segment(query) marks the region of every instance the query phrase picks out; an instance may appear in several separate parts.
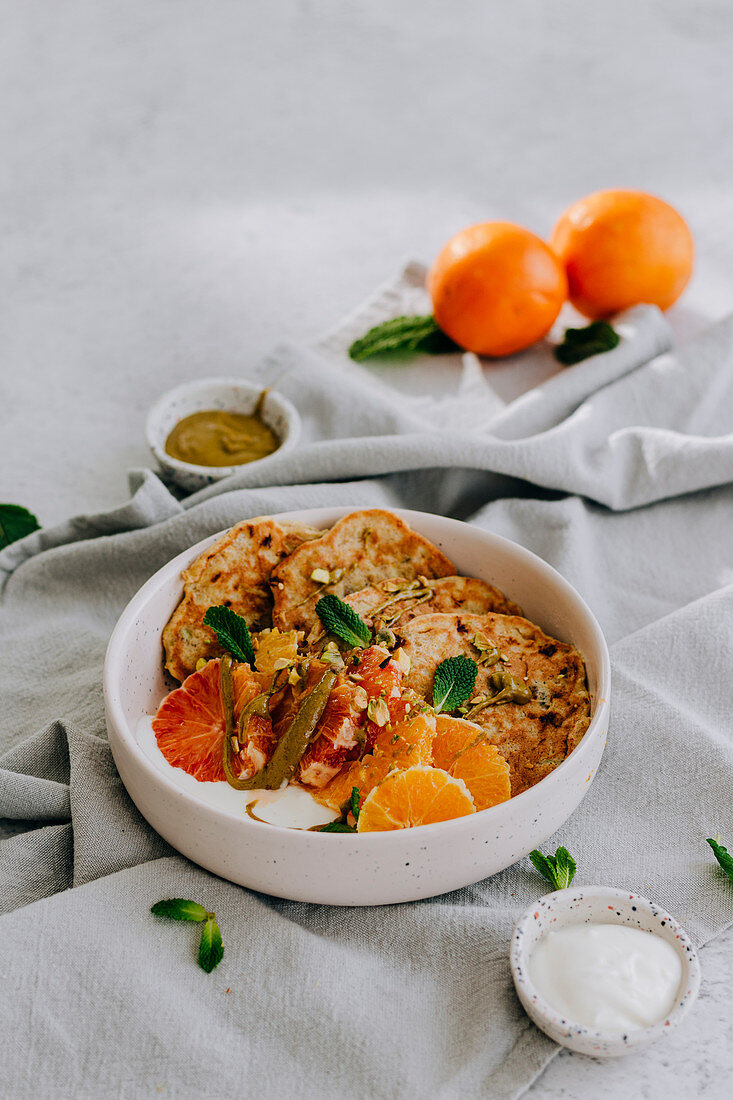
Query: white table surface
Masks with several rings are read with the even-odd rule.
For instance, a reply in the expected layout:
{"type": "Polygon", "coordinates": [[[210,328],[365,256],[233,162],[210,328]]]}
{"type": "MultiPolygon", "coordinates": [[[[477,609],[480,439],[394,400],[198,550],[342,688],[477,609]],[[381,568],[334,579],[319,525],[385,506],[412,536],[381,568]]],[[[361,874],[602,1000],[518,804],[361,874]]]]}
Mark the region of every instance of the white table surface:
{"type": "MultiPolygon", "coordinates": [[[[733,306],[733,78],[733,6],[725,0],[557,0],[329,0],[139,0],[123,4],[109,0],[25,1],[5,5],[0,56],[0,499],[25,504],[47,525],[74,513],[108,508],[125,499],[127,469],[148,464],[142,421],[152,398],[175,383],[205,374],[242,374],[281,339],[309,340],[338,320],[410,255],[430,260],[446,237],[467,223],[497,217],[522,222],[544,236],[567,203],[601,186],[637,186],[663,194],[684,212],[698,241],[698,269],[683,302],[669,314],[677,335],[687,339],[733,306]]],[[[704,988],[693,1017],[661,1047],[605,1065],[562,1053],[529,1092],[534,1098],[730,1096],[733,1069],[732,932],[703,949],[704,988]]]]}

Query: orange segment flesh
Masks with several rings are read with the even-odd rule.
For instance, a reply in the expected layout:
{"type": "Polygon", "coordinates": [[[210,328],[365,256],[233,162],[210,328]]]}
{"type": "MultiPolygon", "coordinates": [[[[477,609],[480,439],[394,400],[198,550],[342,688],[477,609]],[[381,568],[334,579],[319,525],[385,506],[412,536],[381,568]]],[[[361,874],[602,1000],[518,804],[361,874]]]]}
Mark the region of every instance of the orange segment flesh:
{"type": "Polygon", "coordinates": [[[354,787],[358,787],[362,803],[371,790],[391,772],[405,769],[417,764],[430,764],[433,739],[435,735],[435,721],[432,715],[421,714],[390,729],[383,727],[379,730],[373,752],[345,766],[325,788],[313,794],[317,799],[334,810],[339,810],[348,800],[354,787]]]}
{"type": "Polygon", "coordinates": [[[475,809],[471,795],[463,781],[450,776],[442,770],[424,765],[419,765],[389,774],[385,780],[372,790],[363,803],[358,822],[358,831],[388,831],[444,821],[474,813],[475,809]]]}
{"type": "MultiPolygon", "coordinates": [[[[160,750],[171,765],[182,769],[200,781],[223,781],[222,748],[225,726],[220,687],[220,660],[210,660],[201,670],[190,674],[182,684],[163,700],[153,721],[153,729],[160,750]]],[[[263,690],[263,684],[270,678],[257,676],[247,665],[239,664],[233,670],[235,715],[239,714],[243,706],[263,690]]]]}
{"type": "Polygon", "coordinates": [[[436,720],[436,734],[432,749],[432,761],[433,765],[464,781],[472,795],[477,812],[508,800],[511,794],[509,766],[499,751],[486,740],[486,734],[479,726],[465,720],[440,714],[436,720]]]}

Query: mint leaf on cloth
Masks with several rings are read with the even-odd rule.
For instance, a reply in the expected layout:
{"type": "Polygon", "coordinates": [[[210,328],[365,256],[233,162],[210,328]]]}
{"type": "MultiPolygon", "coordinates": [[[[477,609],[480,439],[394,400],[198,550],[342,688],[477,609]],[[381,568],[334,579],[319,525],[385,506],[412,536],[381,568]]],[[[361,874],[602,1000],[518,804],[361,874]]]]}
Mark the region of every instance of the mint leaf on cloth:
{"type": "Polygon", "coordinates": [[[362,647],[368,645],[371,639],[371,630],[350,606],[334,594],[328,594],[320,599],[316,604],[315,610],[322,624],[327,631],[336,635],[351,646],[362,647]]]}
{"type": "Polygon", "coordinates": [[[179,898],[162,900],[152,906],[151,911],[154,915],[168,917],[176,920],[202,922],[206,920],[209,915],[208,911],[202,906],[192,901],[179,898]]]}
{"type": "Polygon", "coordinates": [[[708,837],[707,842],[711,847],[716,859],[729,878],[733,881],[733,857],[728,851],[720,842],[718,836],[714,839],[708,837]]]}
{"type": "Polygon", "coordinates": [[[567,849],[559,846],[554,857],[551,855],[545,856],[538,848],[529,853],[529,858],[537,870],[552,884],[555,889],[565,889],[570,885],[575,875],[577,868],[576,862],[570,855],[567,849]]]}
{"type": "Polygon", "coordinates": [[[432,315],[418,315],[416,316],[402,316],[382,323],[372,328],[363,336],[353,342],[349,348],[349,356],[357,362],[368,358],[400,352],[422,351],[431,354],[441,354],[459,350],[457,344],[440,329],[432,315]]]}
{"type": "Polygon", "coordinates": [[[214,914],[209,914],[203,928],[198,957],[199,966],[209,974],[221,961],[224,951],[221,934],[217,923],[214,914]]]}
{"type": "Polygon", "coordinates": [[[1,549],[39,529],[40,525],[35,515],[20,505],[8,503],[0,503],[0,549],[1,549]]]}
{"type": "Polygon", "coordinates": [[[222,605],[209,607],[203,619],[204,624],[214,631],[221,646],[226,650],[236,659],[254,667],[255,657],[251,636],[245,619],[228,607],[222,605]]]}
{"type": "Polygon", "coordinates": [[[476,682],[478,667],[475,661],[462,655],[458,655],[444,660],[439,664],[435,672],[433,687],[433,705],[436,713],[444,712],[449,713],[453,711],[471,696],[476,682]]]}
{"type": "Polygon", "coordinates": [[[564,335],[563,342],[556,347],[554,353],[557,360],[564,365],[573,365],[593,356],[614,349],[620,342],[620,336],[607,321],[595,321],[583,328],[568,328],[564,335]]]}

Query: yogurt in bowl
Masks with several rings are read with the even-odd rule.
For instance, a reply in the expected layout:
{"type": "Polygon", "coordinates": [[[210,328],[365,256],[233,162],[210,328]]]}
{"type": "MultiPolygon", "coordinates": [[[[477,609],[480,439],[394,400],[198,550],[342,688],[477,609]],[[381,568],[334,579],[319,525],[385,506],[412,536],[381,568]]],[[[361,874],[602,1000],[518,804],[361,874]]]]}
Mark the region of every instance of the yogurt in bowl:
{"type": "Polygon", "coordinates": [[[574,1051],[598,1057],[622,1056],[661,1038],[681,1022],[698,994],[700,982],[698,954],[686,933],[672,916],[649,900],[631,892],[598,886],[563,889],[540,899],[526,910],[515,927],[510,950],[510,964],[517,994],[528,1015],[550,1038],[574,1051]]]}

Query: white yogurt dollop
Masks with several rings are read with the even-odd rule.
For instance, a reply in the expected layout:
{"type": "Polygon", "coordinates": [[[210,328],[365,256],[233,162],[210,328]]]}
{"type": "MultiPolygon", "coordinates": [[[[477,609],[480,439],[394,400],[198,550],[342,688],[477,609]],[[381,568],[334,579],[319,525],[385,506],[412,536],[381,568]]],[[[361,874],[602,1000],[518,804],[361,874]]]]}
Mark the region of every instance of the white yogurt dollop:
{"type": "Polygon", "coordinates": [[[220,809],[244,814],[249,803],[257,818],[269,824],[290,828],[307,829],[335,820],[339,815],[320,804],[303,788],[291,786],[278,791],[255,790],[251,791],[238,791],[226,782],[201,782],[181,769],[170,764],[160,750],[152,726],[153,716],[143,716],[137,725],[136,734],[139,745],[152,762],[184,791],[203,802],[220,809]]]}
{"type": "Polygon", "coordinates": [[[621,925],[589,923],[565,927],[549,933],[536,948],[529,960],[529,977],[544,1000],[567,1020],[600,1030],[622,1034],[662,1022],[673,1008],[678,994],[682,970],[679,954],[671,944],[650,933],[621,925]]]}

